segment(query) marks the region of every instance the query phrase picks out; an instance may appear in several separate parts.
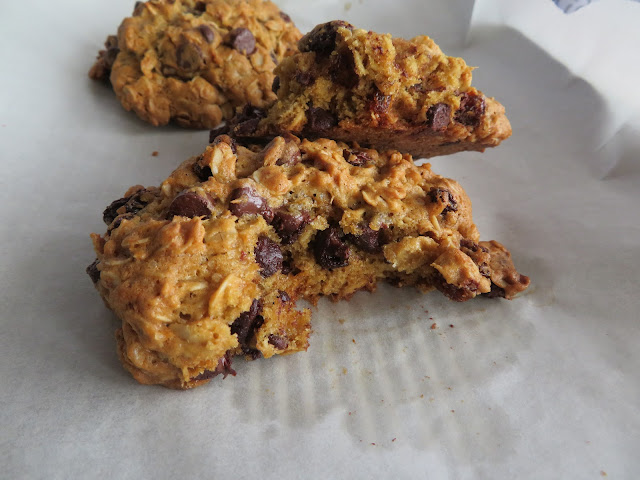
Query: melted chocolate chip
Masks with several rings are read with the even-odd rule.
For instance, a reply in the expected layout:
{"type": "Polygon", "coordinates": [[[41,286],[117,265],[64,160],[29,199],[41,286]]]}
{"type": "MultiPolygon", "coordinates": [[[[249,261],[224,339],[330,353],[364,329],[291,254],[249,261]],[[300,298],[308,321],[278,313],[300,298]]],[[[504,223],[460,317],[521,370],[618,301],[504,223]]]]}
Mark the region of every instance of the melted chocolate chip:
{"type": "Polygon", "coordinates": [[[254,36],[250,30],[243,27],[242,27],[231,30],[228,35],[227,43],[237,51],[245,55],[252,55],[256,50],[256,41],[254,36]]]}
{"type": "Polygon", "coordinates": [[[343,151],[343,156],[346,161],[352,165],[359,167],[364,166],[364,165],[373,161],[367,152],[359,150],[351,149],[353,150],[345,149],[343,151]]]}
{"type": "Polygon", "coordinates": [[[431,130],[436,131],[444,130],[450,122],[451,111],[451,107],[447,104],[443,103],[437,103],[429,108],[426,114],[427,125],[431,130]]]}
{"type": "Polygon", "coordinates": [[[480,285],[475,280],[469,279],[464,282],[460,287],[447,283],[442,277],[440,281],[436,282],[435,287],[446,296],[453,301],[461,302],[466,301],[474,297],[480,285]]]}
{"type": "Polygon", "coordinates": [[[301,52],[315,52],[324,55],[330,54],[336,46],[336,42],[337,32],[339,28],[344,27],[353,30],[353,26],[346,22],[337,20],[316,26],[312,31],[303,36],[298,45],[301,52]]]}
{"type": "Polygon", "coordinates": [[[491,283],[491,291],[482,295],[488,298],[504,298],[506,297],[506,293],[505,289],[502,288],[493,283],[491,283]]]}
{"type": "Polygon", "coordinates": [[[210,130],[209,137],[209,143],[213,143],[218,136],[230,133],[230,128],[228,124],[224,124],[224,125],[218,127],[214,129],[210,130]]]}
{"type": "Polygon", "coordinates": [[[284,350],[288,347],[289,343],[287,338],[283,336],[272,334],[271,333],[268,337],[268,343],[272,345],[277,349],[280,350],[284,350]]]}
{"type": "Polygon", "coordinates": [[[457,211],[457,203],[454,197],[448,190],[435,187],[432,187],[428,194],[430,199],[433,203],[441,203],[446,205],[442,211],[440,215],[444,215],[451,211],[457,211]]]}
{"type": "Polygon", "coordinates": [[[266,115],[264,110],[254,106],[247,104],[240,113],[236,114],[229,122],[231,132],[236,136],[247,136],[255,133],[260,122],[266,115]]]}
{"type": "Polygon", "coordinates": [[[328,111],[321,108],[311,107],[306,111],[307,121],[307,129],[312,132],[323,132],[337,125],[338,121],[335,115],[328,111]]]}
{"type": "Polygon", "coordinates": [[[236,371],[231,367],[232,363],[232,359],[230,354],[228,351],[223,357],[219,359],[215,370],[206,370],[198,376],[192,379],[196,381],[207,380],[221,374],[222,374],[224,379],[229,375],[236,376],[236,371]]]}
{"type": "Polygon", "coordinates": [[[359,77],[356,72],[353,54],[347,49],[346,51],[337,55],[332,55],[331,60],[330,72],[332,80],[336,83],[350,89],[354,88],[359,83],[359,77]]]}
{"type": "Polygon", "coordinates": [[[202,182],[207,181],[213,174],[211,168],[208,166],[202,166],[199,161],[194,164],[192,168],[193,172],[198,178],[202,182]]]}
{"type": "Polygon", "coordinates": [[[295,80],[301,85],[306,87],[314,83],[316,79],[315,78],[310,72],[306,72],[298,71],[295,75],[295,80]]]}
{"type": "Polygon", "coordinates": [[[241,313],[239,317],[235,320],[231,326],[231,333],[236,334],[240,345],[243,349],[248,348],[248,343],[254,335],[256,330],[264,323],[264,318],[260,314],[262,310],[262,303],[257,299],[253,301],[249,311],[241,313]]]}
{"type": "Polygon", "coordinates": [[[346,266],[349,264],[350,248],[342,239],[342,233],[340,229],[336,227],[330,227],[322,231],[318,232],[314,240],[313,245],[314,253],[316,261],[321,267],[330,270],[346,266]]]}
{"type": "Polygon", "coordinates": [[[176,51],[176,61],[179,68],[188,72],[193,72],[202,68],[205,62],[205,58],[203,53],[199,46],[193,43],[186,42],[179,45],[176,51]]]}
{"type": "Polygon", "coordinates": [[[469,93],[463,93],[460,98],[460,106],[455,115],[455,120],[464,125],[474,127],[480,124],[485,110],[485,101],[483,96],[469,93]]]}
{"type": "Polygon", "coordinates": [[[210,216],[212,206],[210,200],[193,192],[184,192],[176,196],[169,207],[167,217],[170,219],[175,216],[179,216],[191,218],[198,217],[206,217],[210,216]]]}
{"type": "Polygon", "coordinates": [[[384,243],[384,232],[383,228],[376,230],[371,229],[368,224],[365,223],[360,225],[362,233],[358,235],[350,234],[347,237],[349,241],[362,250],[369,253],[378,253],[382,251],[382,247],[384,243]]]}
{"type": "Polygon", "coordinates": [[[272,89],[273,93],[277,94],[280,88],[281,84],[281,82],[279,76],[275,76],[275,77],[272,84],[272,89]]]}
{"type": "Polygon", "coordinates": [[[86,268],[86,272],[90,277],[93,283],[96,284],[100,279],[100,272],[98,268],[99,261],[97,258],[93,263],[86,268]]]}
{"type": "Polygon", "coordinates": [[[275,213],[272,224],[276,232],[280,238],[283,245],[290,245],[298,238],[304,228],[310,221],[309,215],[305,213],[297,214],[292,214],[286,211],[280,210],[275,213]]]}
{"type": "Polygon", "coordinates": [[[204,38],[208,43],[212,43],[214,41],[215,37],[215,32],[209,26],[205,25],[200,25],[197,30],[201,33],[204,38]]]}
{"type": "Polygon", "coordinates": [[[260,236],[254,250],[256,262],[261,266],[261,275],[266,278],[271,276],[282,269],[283,261],[283,255],[279,245],[265,236],[260,236]]]}
{"type": "Polygon", "coordinates": [[[110,225],[121,213],[117,211],[124,207],[125,211],[124,213],[136,214],[147,205],[147,202],[142,200],[141,195],[147,191],[142,189],[130,196],[121,198],[111,203],[103,212],[103,220],[106,225],[110,225]]]}
{"type": "Polygon", "coordinates": [[[233,215],[239,218],[244,215],[257,214],[263,216],[268,223],[271,223],[274,217],[273,211],[268,205],[267,201],[262,197],[251,187],[245,186],[233,190],[230,197],[229,209],[233,215]]]}

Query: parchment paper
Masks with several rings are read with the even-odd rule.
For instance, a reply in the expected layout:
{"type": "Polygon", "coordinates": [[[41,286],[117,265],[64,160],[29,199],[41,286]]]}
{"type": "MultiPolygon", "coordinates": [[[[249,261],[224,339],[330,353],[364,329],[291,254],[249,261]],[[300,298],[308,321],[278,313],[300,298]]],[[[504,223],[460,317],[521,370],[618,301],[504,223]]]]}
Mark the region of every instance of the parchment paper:
{"type": "Polygon", "coordinates": [[[343,18],[359,26],[409,37],[424,33],[433,37],[448,54],[461,55],[474,66],[474,85],[505,104],[515,135],[495,150],[431,159],[434,171],[459,180],[473,201],[475,221],[485,239],[497,239],[509,247],[518,268],[533,279],[531,288],[515,301],[478,299],[458,305],[439,295],[381,286],[375,294],[359,293],[348,303],[321,302],[314,312],[311,346],[307,353],[249,363],[236,361],[237,375],[185,393],[138,385],[118,364],[113,334],[118,322],[102,303],[83,269],[95,258],[87,235],[106,230],[100,219],[103,208],[133,184],[157,185],[183,160],[205,148],[208,132],[150,127],[122,109],[109,88],[90,81],[86,74],[103,40],[134,7],[130,0],[3,2],[0,17],[0,144],[3,173],[0,177],[1,437],[2,479],[141,478],[429,478],[456,479],[637,478],[640,473],[639,281],[640,261],[640,94],[637,87],[640,4],[621,0],[596,2],[567,16],[549,0],[369,0],[304,2],[293,0],[279,2],[303,30],[330,19],[343,18]]]}

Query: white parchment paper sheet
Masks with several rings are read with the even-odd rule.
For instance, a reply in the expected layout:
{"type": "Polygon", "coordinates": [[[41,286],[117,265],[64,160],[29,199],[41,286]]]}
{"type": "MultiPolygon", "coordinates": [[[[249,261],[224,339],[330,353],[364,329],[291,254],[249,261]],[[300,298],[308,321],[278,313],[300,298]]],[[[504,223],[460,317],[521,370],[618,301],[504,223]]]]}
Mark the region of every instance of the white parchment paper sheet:
{"type": "Polygon", "coordinates": [[[137,385],[117,362],[112,335],[117,323],[100,301],[83,269],[94,259],[88,233],[104,231],[101,210],[133,184],[157,185],[179,162],[203,149],[208,133],[171,127],[154,129],[122,110],[110,90],[87,79],[87,72],[100,45],[134,6],[130,0],[3,2],[0,11],[0,245],[1,371],[0,449],[2,478],[446,478],[637,478],[640,473],[640,355],[639,351],[640,171],[638,60],[640,4],[618,0],[598,1],[568,17],[547,0],[423,0],[279,1],[304,31],[329,19],[344,18],[359,26],[409,37],[426,32],[450,54],[461,55],[474,66],[474,85],[505,104],[515,135],[496,150],[432,159],[433,170],[459,180],[474,202],[474,218],[485,239],[496,238],[509,247],[519,269],[532,277],[532,288],[513,302],[480,299],[457,305],[440,296],[382,286],[375,294],[362,293],[345,303],[321,302],[314,313],[314,331],[308,353],[250,363],[236,362],[238,375],[186,393],[137,385]]]}

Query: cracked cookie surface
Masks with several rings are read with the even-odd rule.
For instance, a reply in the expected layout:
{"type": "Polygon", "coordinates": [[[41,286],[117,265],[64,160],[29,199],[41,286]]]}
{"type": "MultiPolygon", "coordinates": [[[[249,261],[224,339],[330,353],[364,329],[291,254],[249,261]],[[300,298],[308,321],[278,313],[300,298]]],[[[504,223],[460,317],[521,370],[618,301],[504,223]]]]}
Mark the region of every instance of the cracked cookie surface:
{"type": "Polygon", "coordinates": [[[279,99],[266,113],[261,111],[255,125],[242,124],[246,117],[231,121],[236,134],[260,137],[290,132],[310,138],[324,137],[345,141],[354,141],[378,150],[397,150],[417,158],[448,154],[468,150],[482,151],[486,148],[496,146],[511,135],[511,127],[501,104],[471,86],[472,70],[463,59],[446,56],[429,36],[421,36],[407,40],[360,29],[342,21],[333,21],[316,27],[299,41],[299,52],[281,62],[277,68],[274,87],[279,99]]]}
{"type": "Polygon", "coordinates": [[[322,296],[348,300],[357,290],[374,290],[378,281],[386,280],[397,286],[414,286],[425,292],[435,288],[457,302],[483,294],[510,298],[527,287],[530,279],[516,272],[508,252],[498,242],[481,242],[472,218],[470,201],[458,182],[433,174],[429,164],[415,165],[411,156],[391,151],[381,152],[327,139],[308,140],[289,135],[275,138],[265,146],[221,135],[200,155],[186,161],[158,187],[132,187],[125,196],[108,206],[103,216],[109,230],[103,235],[92,234],[97,260],[86,269],[105,302],[123,322],[117,334],[119,355],[123,364],[140,383],[159,384],[174,388],[191,388],[204,383],[217,374],[233,373],[231,362],[235,354],[253,358],[304,351],[308,345],[310,311],[295,309],[297,298],[315,302],[322,296]]]}
{"type": "Polygon", "coordinates": [[[212,128],[233,115],[237,107],[248,103],[261,107],[268,107],[277,98],[272,91],[275,66],[286,56],[297,50],[296,42],[302,36],[289,17],[270,1],[256,0],[153,0],[146,2],[137,2],[132,17],[126,18],[119,27],[117,36],[109,36],[88,76],[95,79],[109,79],[118,98],[126,110],[133,111],[143,120],[155,126],[164,125],[173,120],[180,126],[195,128],[212,128]]]}

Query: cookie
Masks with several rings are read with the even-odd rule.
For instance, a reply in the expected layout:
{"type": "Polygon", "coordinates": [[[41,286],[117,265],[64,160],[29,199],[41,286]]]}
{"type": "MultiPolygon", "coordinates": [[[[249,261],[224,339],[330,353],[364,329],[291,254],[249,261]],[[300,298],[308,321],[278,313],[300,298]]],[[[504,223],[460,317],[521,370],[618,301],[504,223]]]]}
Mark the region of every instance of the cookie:
{"type": "Polygon", "coordinates": [[[472,70],[462,58],[447,57],[429,37],[421,36],[407,40],[356,28],[346,22],[334,21],[316,27],[298,42],[300,51],[277,65],[274,87],[279,99],[269,110],[253,109],[252,124],[247,124],[246,112],[232,121],[231,129],[237,134],[267,137],[287,132],[303,135],[308,138],[325,137],[343,141],[352,141],[381,151],[390,149],[408,153],[417,158],[448,154],[468,150],[483,151],[488,147],[495,147],[511,135],[511,127],[502,105],[471,86],[472,70]]]}
{"type": "Polygon", "coordinates": [[[195,128],[212,128],[233,115],[237,107],[248,103],[263,108],[272,104],[276,98],[272,90],[275,66],[286,56],[297,50],[296,43],[302,36],[289,17],[270,1],[254,0],[153,0],[146,2],[137,2],[132,17],[126,18],[119,27],[117,36],[109,36],[89,74],[93,79],[109,79],[118,98],[126,110],[133,111],[143,120],[155,126],[164,125],[173,120],[180,126],[195,128]]]}
{"type": "Polygon", "coordinates": [[[202,154],[186,161],[157,188],[132,187],[125,196],[109,205],[102,216],[109,229],[104,235],[92,234],[97,259],[87,270],[104,300],[123,322],[117,335],[120,360],[139,382],[185,389],[203,384],[215,375],[232,373],[232,358],[239,354],[251,359],[301,351],[308,347],[310,311],[295,309],[295,301],[301,298],[314,303],[322,296],[346,300],[359,290],[373,291],[380,280],[399,286],[413,286],[423,291],[438,290],[454,301],[465,301],[482,294],[510,298],[527,287],[530,279],[516,272],[508,252],[498,242],[480,242],[478,231],[472,220],[471,203],[459,183],[432,173],[429,163],[417,167],[409,155],[393,151],[381,152],[327,139],[305,140],[288,134],[261,145],[221,135],[202,154]]]}

